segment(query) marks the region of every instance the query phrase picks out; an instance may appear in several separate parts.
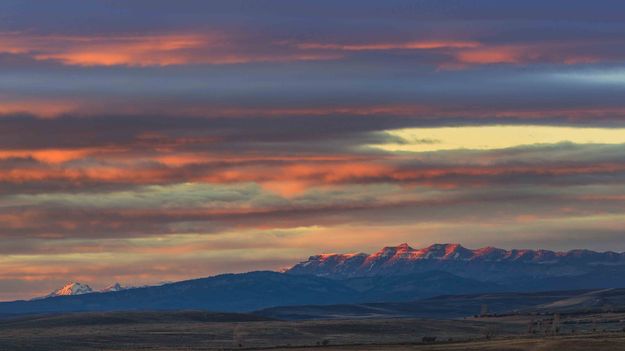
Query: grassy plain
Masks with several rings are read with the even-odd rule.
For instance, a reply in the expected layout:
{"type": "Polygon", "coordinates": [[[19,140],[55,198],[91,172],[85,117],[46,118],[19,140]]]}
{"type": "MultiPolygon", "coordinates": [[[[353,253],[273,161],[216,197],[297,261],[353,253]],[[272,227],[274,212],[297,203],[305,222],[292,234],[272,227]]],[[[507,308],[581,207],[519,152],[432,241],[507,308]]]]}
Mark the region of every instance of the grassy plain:
{"type": "Polygon", "coordinates": [[[265,349],[284,350],[506,350],[625,350],[625,335],[615,317],[591,316],[592,323],[576,323],[567,316],[561,321],[577,326],[576,335],[567,329],[567,335],[553,336],[546,335],[542,332],[532,335],[528,335],[528,322],[536,316],[520,316],[493,318],[475,318],[463,320],[379,319],[294,321],[275,321],[252,315],[227,314],[188,311],[184,312],[143,312],[89,313],[24,317],[0,320],[0,350],[181,350],[265,349]],[[436,343],[423,343],[423,337],[436,337],[436,343]]]}

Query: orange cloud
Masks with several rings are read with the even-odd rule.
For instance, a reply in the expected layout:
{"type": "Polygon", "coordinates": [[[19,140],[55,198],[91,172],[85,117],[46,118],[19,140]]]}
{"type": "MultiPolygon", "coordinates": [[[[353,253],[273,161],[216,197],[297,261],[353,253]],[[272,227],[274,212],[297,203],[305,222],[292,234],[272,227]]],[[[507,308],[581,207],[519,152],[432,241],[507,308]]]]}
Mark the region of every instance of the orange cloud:
{"type": "Polygon", "coordinates": [[[394,43],[376,43],[354,44],[315,43],[303,43],[295,45],[299,48],[308,50],[312,49],[333,50],[356,51],[398,50],[423,50],[449,48],[474,48],[480,46],[480,43],[475,41],[452,41],[413,41],[394,43]]]}
{"type": "Polygon", "coordinates": [[[170,154],[158,155],[151,157],[150,159],[171,167],[178,167],[195,164],[205,164],[216,163],[234,165],[256,161],[261,162],[281,161],[285,162],[289,161],[310,162],[325,162],[369,160],[367,156],[333,154],[325,155],[246,155],[228,154],[222,153],[218,154],[199,152],[195,153],[175,152],[170,154]]]}
{"type": "Polygon", "coordinates": [[[251,107],[247,108],[237,107],[202,106],[193,108],[182,108],[182,111],[192,115],[204,115],[209,111],[213,114],[223,116],[262,116],[273,117],[289,115],[294,116],[317,116],[341,114],[350,115],[366,115],[385,114],[403,116],[413,116],[417,114],[429,113],[433,113],[434,109],[430,106],[414,104],[389,104],[381,105],[365,105],[359,106],[351,105],[347,105],[308,107],[251,107]]]}
{"type": "Polygon", "coordinates": [[[456,55],[457,60],[462,63],[469,64],[482,64],[505,63],[520,63],[524,57],[525,54],[523,48],[515,47],[488,47],[486,48],[468,50],[461,50],[456,55]]]}
{"type": "MultiPolygon", "coordinates": [[[[279,62],[344,59],[349,52],[403,50],[435,50],[446,57],[438,65],[442,68],[462,68],[473,65],[506,63],[511,64],[522,64],[534,62],[554,62],[566,64],[580,64],[622,59],[622,57],[604,57],[591,53],[596,43],[562,42],[556,43],[534,42],[500,45],[493,45],[475,40],[458,39],[367,42],[354,43],[273,41],[268,38],[264,49],[254,49],[250,42],[254,40],[239,33],[207,32],[94,36],[72,35],[38,35],[21,32],[0,32],[0,53],[29,56],[36,60],[54,60],[67,65],[90,66],[160,66],[194,64],[239,64],[253,62],[279,62]]],[[[604,44],[619,46],[620,42],[604,44]]]]}
{"type": "Polygon", "coordinates": [[[4,98],[0,95],[0,116],[19,113],[26,113],[45,118],[51,118],[70,113],[74,113],[87,116],[114,112],[114,113],[131,115],[151,113],[164,114],[170,113],[180,116],[193,116],[204,117],[208,116],[235,117],[269,117],[292,116],[359,115],[365,116],[382,114],[400,116],[432,115],[443,111],[432,106],[421,104],[383,104],[308,106],[291,107],[271,106],[246,107],[228,106],[199,102],[180,104],[173,104],[148,98],[128,100],[111,97],[82,97],[49,99],[35,98],[4,98]]]}
{"type": "Polygon", "coordinates": [[[270,181],[262,184],[263,188],[281,195],[282,196],[288,198],[293,197],[306,191],[311,185],[309,182],[303,181],[270,181]]]}
{"type": "MultiPolygon", "coordinates": [[[[338,43],[332,43],[314,42],[289,44],[301,50],[356,51],[420,50],[434,50],[449,57],[439,62],[439,67],[445,69],[463,69],[474,65],[495,64],[526,64],[534,62],[551,62],[567,64],[581,64],[594,63],[612,59],[588,53],[593,51],[591,47],[586,50],[579,49],[594,43],[565,42],[555,43],[538,42],[501,45],[492,45],[482,42],[473,40],[424,40],[422,41],[389,42],[351,43],[344,44],[338,43]]],[[[610,45],[618,45],[621,43],[610,43],[610,45]]]]}
{"type": "Polygon", "coordinates": [[[53,149],[31,150],[0,150],[0,159],[19,158],[31,158],[43,163],[58,164],[73,160],[76,160],[103,151],[100,149],[85,148],[87,149],[53,149]]]}
{"type": "Polygon", "coordinates": [[[200,33],[127,35],[115,36],[87,36],[33,35],[26,33],[0,33],[0,53],[4,53],[28,55],[37,60],[55,60],[67,65],[88,66],[112,66],[116,65],[135,66],[161,66],[191,64],[232,64],[273,61],[277,62],[290,61],[327,60],[341,58],[335,54],[316,54],[296,52],[278,54],[247,52],[244,44],[236,44],[234,39],[223,33],[200,33]]]}
{"type": "Polygon", "coordinates": [[[220,184],[253,182],[261,185],[266,189],[287,197],[295,196],[312,187],[329,185],[395,182],[406,184],[419,184],[430,187],[443,188],[452,188],[461,184],[489,184],[492,177],[511,176],[567,176],[583,174],[606,174],[625,171],[625,165],[614,163],[583,163],[564,165],[513,165],[421,166],[413,167],[403,164],[402,158],[389,155],[370,156],[364,162],[356,155],[312,155],[308,157],[269,155],[236,155],[231,159],[226,155],[194,153],[177,153],[173,150],[154,153],[155,148],[148,148],[146,153],[130,154],[122,149],[88,149],[17,151],[0,151],[0,158],[31,157],[45,164],[37,166],[16,164],[0,170],[0,181],[11,183],[27,183],[48,181],[65,182],[69,184],[79,184],[105,182],[143,185],[191,182],[220,184]],[[78,160],[87,157],[100,162],[99,166],[86,166],[82,163],[66,164],[67,161],[78,160]]]}
{"type": "Polygon", "coordinates": [[[106,66],[117,65],[136,65],[140,66],[159,65],[169,65],[187,63],[190,59],[185,50],[192,49],[215,44],[219,39],[211,35],[200,36],[196,35],[158,35],[154,36],[98,37],[77,38],[73,37],[59,37],[51,39],[66,45],[61,51],[34,55],[35,59],[43,60],[54,59],[70,65],[81,65],[85,66],[100,65],[106,66]]]}
{"type": "Polygon", "coordinates": [[[596,55],[586,53],[593,48],[582,49],[589,43],[564,43],[533,43],[513,45],[499,45],[475,47],[471,48],[462,48],[455,50],[454,57],[456,62],[442,64],[452,67],[456,65],[460,67],[464,65],[497,64],[527,64],[535,62],[547,62],[565,64],[586,64],[609,60],[609,57],[602,58],[596,55]]]}
{"type": "Polygon", "coordinates": [[[42,117],[53,117],[76,110],[80,104],[74,102],[60,99],[54,100],[28,99],[28,100],[21,99],[18,101],[0,101],[0,115],[4,115],[20,113],[27,113],[36,115],[42,117]]]}

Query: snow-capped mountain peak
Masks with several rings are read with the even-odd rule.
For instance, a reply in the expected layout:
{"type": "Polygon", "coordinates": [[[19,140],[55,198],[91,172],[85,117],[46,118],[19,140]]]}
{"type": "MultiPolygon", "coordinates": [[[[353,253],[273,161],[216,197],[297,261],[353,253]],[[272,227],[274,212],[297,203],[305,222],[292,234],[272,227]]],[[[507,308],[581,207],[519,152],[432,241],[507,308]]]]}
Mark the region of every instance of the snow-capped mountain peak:
{"type": "Polygon", "coordinates": [[[114,292],[131,289],[135,287],[124,286],[117,282],[101,290],[93,290],[89,285],[76,282],[70,282],[61,288],[56,290],[49,294],[41,297],[35,298],[32,300],[36,300],[54,297],[63,296],[68,296],[81,295],[95,293],[105,293],[114,292]]]}
{"type": "Polygon", "coordinates": [[[46,296],[47,297],[65,296],[78,295],[92,293],[93,291],[89,285],[78,283],[80,282],[70,282],[61,288],[57,290],[46,296]]]}
{"type": "Polygon", "coordinates": [[[119,282],[118,284],[117,282],[99,291],[102,292],[115,292],[119,291],[126,290],[129,288],[124,286],[122,286],[119,282]]]}

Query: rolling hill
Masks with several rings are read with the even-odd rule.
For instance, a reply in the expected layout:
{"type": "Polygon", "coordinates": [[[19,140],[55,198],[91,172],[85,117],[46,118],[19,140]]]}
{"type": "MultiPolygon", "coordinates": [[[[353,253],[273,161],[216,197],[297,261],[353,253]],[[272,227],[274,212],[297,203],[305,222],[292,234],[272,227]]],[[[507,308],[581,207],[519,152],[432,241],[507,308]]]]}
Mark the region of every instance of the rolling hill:
{"type": "Polygon", "coordinates": [[[352,304],[322,305],[284,306],[258,310],[256,314],[264,317],[287,320],[328,319],[394,318],[418,318],[441,319],[460,318],[473,316],[482,313],[482,306],[486,305],[490,314],[526,314],[583,313],[613,311],[625,311],[625,289],[603,289],[595,290],[555,291],[530,293],[517,293],[511,292],[479,294],[440,296],[408,302],[352,304]]]}
{"type": "Polygon", "coordinates": [[[162,285],[117,291],[52,297],[37,300],[8,302],[0,303],[0,315],[63,312],[92,311],[159,310],[197,309],[224,312],[246,312],[269,307],[308,304],[328,304],[382,301],[396,301],[411,300],[438,295],[450,292],[483,292],[498,288],[497,286],[459,277],[443,272],[429,272],[416,275],[387,277],[360,278],[342,281],[320,277],[295,275],[266,271],[237,274],[229,274],[162,285]]]}

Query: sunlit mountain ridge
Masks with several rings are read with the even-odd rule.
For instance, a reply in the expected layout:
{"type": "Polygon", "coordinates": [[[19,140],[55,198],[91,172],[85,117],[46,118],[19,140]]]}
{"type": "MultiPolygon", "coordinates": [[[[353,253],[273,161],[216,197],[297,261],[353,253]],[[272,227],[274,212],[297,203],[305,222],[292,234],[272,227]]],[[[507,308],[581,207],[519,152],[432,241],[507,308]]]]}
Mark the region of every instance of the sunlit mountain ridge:
{"type": "Polygon", "coordinates": [[[468,249],[459,244],[434,244],[424,248],[416,249],[405,243],[399,245],[385,247],[372,254],[361,253],[339,254],[323,254],[311,256],[306,260],[284,271],[291,274],[307,274],[335,278],[341,278],[382,275],[397,275],[436,270],[446,271],[463,276],[472,277],[488,281],[500,279],[503,272],[512,276],[530,275],[534,277],[565,276],[586,273],[600,266],[612,267],[625,266],[625,253],[607,252],[598,252],[580,249],[563,252],[547,250],[514,249],[508,250],[492,247],[487,247],[476,249],[468,249]]]}

